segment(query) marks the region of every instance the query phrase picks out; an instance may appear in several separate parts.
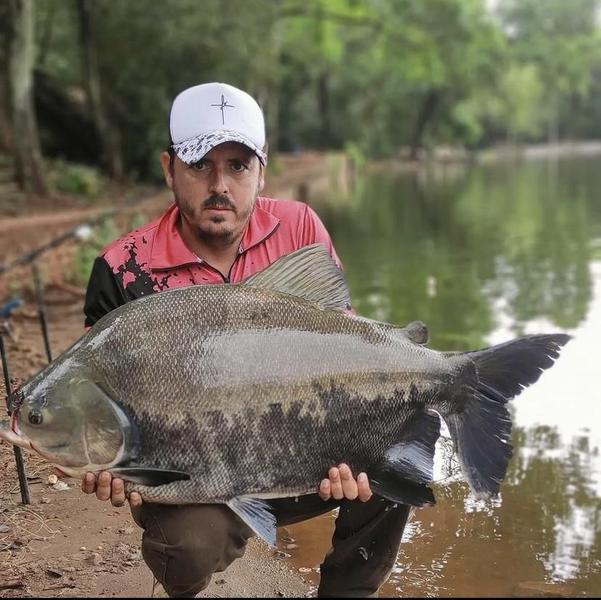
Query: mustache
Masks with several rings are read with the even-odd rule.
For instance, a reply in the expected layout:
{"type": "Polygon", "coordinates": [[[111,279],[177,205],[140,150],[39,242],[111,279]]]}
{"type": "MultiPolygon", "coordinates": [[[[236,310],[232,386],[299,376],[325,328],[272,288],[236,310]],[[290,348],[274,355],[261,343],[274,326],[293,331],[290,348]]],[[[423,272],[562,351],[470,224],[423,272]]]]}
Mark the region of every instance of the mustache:
{"type": "Polygon", "coordinates": [[[203,202],[202,207],[204,209],[216,208],[225,209],[229,209],[235,211],[235,206],[232,202],[227,196],[219,194],[212,194],[203,202]]]}

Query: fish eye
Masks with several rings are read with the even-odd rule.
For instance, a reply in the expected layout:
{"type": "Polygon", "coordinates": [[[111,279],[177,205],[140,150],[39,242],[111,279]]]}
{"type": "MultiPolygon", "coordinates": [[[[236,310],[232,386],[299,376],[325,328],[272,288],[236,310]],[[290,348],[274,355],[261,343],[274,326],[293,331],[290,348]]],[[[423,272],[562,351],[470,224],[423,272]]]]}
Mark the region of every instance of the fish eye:
{"type": "Polygon", "coordinates": [[[35,411],[31,411],[28,416],[29,423],[32,425],[37,426],[42,424],[43,422],[43,416],[41,412],[35,411]]]}

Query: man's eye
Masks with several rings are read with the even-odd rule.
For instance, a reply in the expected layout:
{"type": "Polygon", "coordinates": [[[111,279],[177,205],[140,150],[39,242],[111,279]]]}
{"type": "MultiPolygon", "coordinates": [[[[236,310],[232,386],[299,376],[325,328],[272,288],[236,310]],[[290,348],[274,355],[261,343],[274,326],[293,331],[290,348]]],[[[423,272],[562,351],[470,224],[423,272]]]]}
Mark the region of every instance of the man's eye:
{"type": "Polygon", "coordinates": [[[232,170],[236,172],[241,172],[248,169],[248,165],[242,162],[238,161],[232,161],[231,166],[232,170]]]}
{"type": "Polygon", "coordinates": [[[207,166],[206,162],[204,160],[200,160],[192,164],[191,167],[195,170],[200,171],[204,170],[208,167],[207,166]]]}

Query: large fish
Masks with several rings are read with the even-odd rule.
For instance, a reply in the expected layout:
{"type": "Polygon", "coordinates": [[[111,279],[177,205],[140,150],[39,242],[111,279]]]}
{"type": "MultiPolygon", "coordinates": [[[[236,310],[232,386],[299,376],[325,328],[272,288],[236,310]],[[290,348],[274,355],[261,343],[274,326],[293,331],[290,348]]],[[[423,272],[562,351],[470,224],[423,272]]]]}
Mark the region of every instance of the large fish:
{"type": "Polygon", "coordinates": [[[354,472],[367,471],[373,491],[393,501],[421,505],[435,502],[428,484],[432,481],[433,455],[442,417],[448,426],[464,475],[476,495],[496,495],[511,455],[511,422],[506,403],[552,365],[569,336],[563,333],[527,336],[482,350],[460,353],[443,353],[425,347],[427,332],[418,322],[404,328],[352,315],[348,310],[349,294],[342,275],[323,246],[315,245],[296,251],[240,284],[193,286],[164,292],[131,302],[107,314],[70,348],[10,397],[11,426],[0,434],[10,442],[34,450],[68,474],[77,477],[87,471],[108,470],[127,481],[127,492],[138,491],[145,501],[165,503],[226,503],[262,537],[275,544],[275,520],[263,499],[312,493],[330,467],[346,461],[354,472]]]}

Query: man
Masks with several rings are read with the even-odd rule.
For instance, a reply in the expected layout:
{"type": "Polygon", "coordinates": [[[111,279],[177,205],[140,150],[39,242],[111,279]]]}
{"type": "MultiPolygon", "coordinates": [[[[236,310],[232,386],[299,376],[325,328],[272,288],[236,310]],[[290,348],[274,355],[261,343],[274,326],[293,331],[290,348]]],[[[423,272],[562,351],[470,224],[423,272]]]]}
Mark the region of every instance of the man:
{"type": "MultiPolygon", "coordinates": [[[[161,155],[166,184],[173,190],[175,202],[160,218],[109,245],[96,260],[88,286],[85,309],[87,327],[118,306],[145,295],[187,285],[238,282],[263,269],[282,256],[308,244],[323,243],[340,266],[332,241],[317,215],[305,204],[261,197],[266,163],[264,115],[255,100],[243,91],[222,83],[210,83],[187,88],[174,99],[170,114],[171,147],[161,155]]],[[[375,595],[394,564],[409,509],[372,495],[367,477],[363,472],[355,479],[347,465],[333,466],[314,494],[270,501],[279,526],[297,522],[340,507],[332,547],[321,567],[320,597],[358,597],[375,595]]],[[[224,569],[236,558],[242,555],[248,539],[254,532],[225,505],[170,506],[143,502],[138,494],[132,493],[129,500],[135,522],[144,529],[142,544],[143,558],[170,596],[192,596],[207,586],[213,573],[224,569]]],[[[82,490],[119,506],[125,504],[124,482],[105,471],[98,476],[88,472],[82,483],[82,490]]]]}

